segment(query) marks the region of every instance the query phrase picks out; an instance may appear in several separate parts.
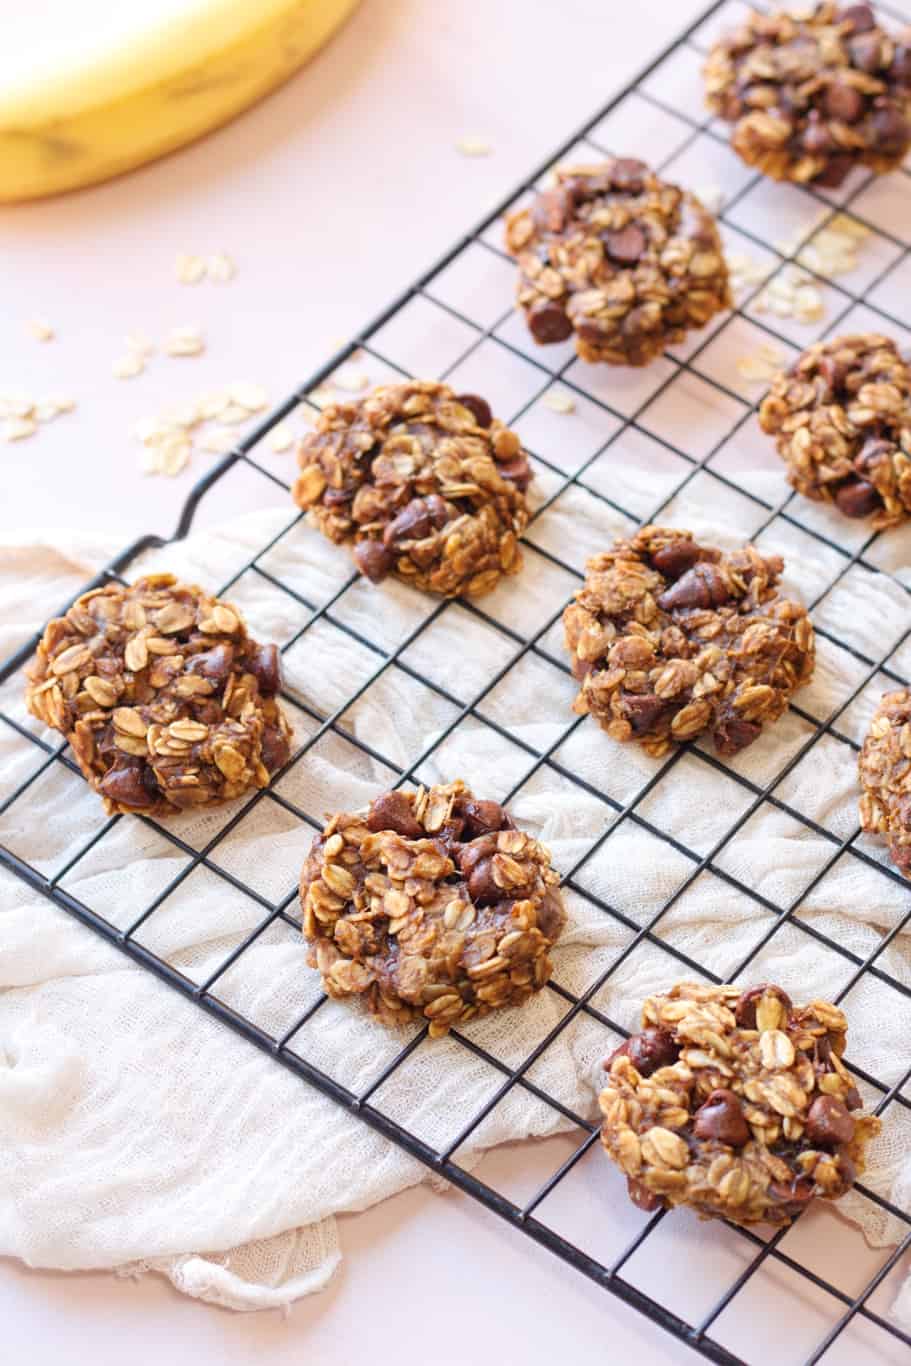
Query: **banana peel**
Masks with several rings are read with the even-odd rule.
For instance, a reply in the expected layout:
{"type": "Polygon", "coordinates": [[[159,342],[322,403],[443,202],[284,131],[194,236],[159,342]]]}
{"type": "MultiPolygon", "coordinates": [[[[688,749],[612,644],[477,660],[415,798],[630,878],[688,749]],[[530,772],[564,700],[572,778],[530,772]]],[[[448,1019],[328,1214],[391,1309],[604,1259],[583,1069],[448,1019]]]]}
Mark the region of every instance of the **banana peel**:
{"type": "Polygon", "coordinates": [[[350,14],[359,0],[204,0],[143,30],[132,43],[121,37],[99,51],[85,50],[69,64],[24,63],[15,77],[0,84],[0,203],[10,203],[54,194],[106,180],[184,145],[225,122],[268,93],[306,62],[350,14]]]}

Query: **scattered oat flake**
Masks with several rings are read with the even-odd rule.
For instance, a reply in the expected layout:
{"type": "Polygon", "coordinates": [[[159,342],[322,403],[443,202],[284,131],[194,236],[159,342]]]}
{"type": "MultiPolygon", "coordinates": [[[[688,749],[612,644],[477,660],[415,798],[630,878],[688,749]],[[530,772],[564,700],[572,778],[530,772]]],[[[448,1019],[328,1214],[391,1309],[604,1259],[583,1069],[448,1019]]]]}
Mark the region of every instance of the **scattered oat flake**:
{"type": "Polygon", "coordinates": [[[283,453],[290,449],[294,442],[294,437],[291,427],[286,423],[281,423],[270,432],[268,442],[271,450],[276,453],[283,453]]]}
{"type": "Polygon", "coordinates": [[[206,267],[209,278],[219,282],[225,282],[231,280],[237,273],[236,265],[230,256],[223,252],[216,252],[207,258],[206,267]]]}
{"type": "Polygon", "coordinates": [[[215,430],[203,434],[198,443],[199,448],[206,453],[220,455],[232,450],[235,444],[235,439],[229,431],[221,430],[215,430]]]}
{"type": "Polygon", "coordinates": [[[33,318],[28,321],[27,326],[29,332],[32,337],[41,342],[47,342],[53,340],[55,336],[55,331],[51,324],[46,320],[42,318],[33,318]]]}
{"type": "Polygon", "coordinates": [[[575,411],[575,401],[570,395],[563,392],[553,392],[546,395],[543,400],[545,406],[557,413],[564,414],[570,414],[575,411]]]}
{"type": "Polygon", "coordinates": [[[268,393],[263,386],[250,383],[239,383],[231,386],[229,393],[231,402],[253,413],[261,411],[266,405],[268,401],[268,393]]]}
{"type": "Polygon", "coordinates": [[[147,337],[143,334],[138,332],[134,332],[127,335],[125,342],[128,350],[140,356],[144,359],[154,354],[155,348],[154,343],[147,337]]]}
{"type": "Polygon", "coordinates": [[[229,404],[231,400],[227,392],[219,391],[203,394],[197,402],[197,411],[201,420],[209,420],[218,416],[229,404]]]}
{"type": "Polygon", "coordinates": [[[61,414],[68,413],[74,411],[77,405],[75,400],[68,396],[55,396],[50,400],[61,414]]]}
{"type": "Polygon", "coordinates": [[[12,418],[16,417],[23,418],[30,416],[34,407],[34,401],[21,393],[5,393],[0,396],[0,417],[7,417],[12,418]]]}
{"type": "Polygon", "coordinates": [[[192,357],[201,354],[205,348],[205,342],[199,329],[187,326],[173,329],[167,339],[164,348],[167,354],[173,357],[192,357]]]}
{"type": "Polygon", "coordinates": [[[226,426],[232,426],[249,420],[250,414],[248,410],[235,403],[229,403],[218,415],[216,419],[219,425],[226,426]]]}
{"type": "Polygon", "coordinates": [[[456,147],[459,152],[466,156],[473,157],[484,157],[490,155],[492,151],[491,145],[483,139],[472,137],[465,137],[458,140],[456,147]]]}
{"type": "Polygon", "coordinates": [[[159,467],[162,473],[172,477],[181,472],[188,462],[192,447],[192,443],[186,436],[176,435],[165,439],[158,447],[159,467]]]}
{"type": "Polygon", "coordinates": [[[132,378],[138,376],[144,371],[145,365],[144,358],[133,351],[113,362],[112,371],[115,377],[122,379],[132,378]]]}
{"type": "Polygon", "coordinates": [[[200,283],[206,274],[207,268],[205,260],[199,256],[183,253],[178,255],[176,262],[176,276],[180,283],[194,285],[200,283]]]}
{"type": "Polygon", "coordinates": [[[5,425],[3,433],[5,442],[13,442],[31,437],[38,429],[38,423],[30,417],[17,417],[8,419],[5,425]]]}
{"type": "Polygon", "coordinates": [[[365,372],[353,370],[347,368],[341,370],[333,377],[332,382],[334,386],[346,391],[359,392],[369,386],[369,377],[365,372]]]}

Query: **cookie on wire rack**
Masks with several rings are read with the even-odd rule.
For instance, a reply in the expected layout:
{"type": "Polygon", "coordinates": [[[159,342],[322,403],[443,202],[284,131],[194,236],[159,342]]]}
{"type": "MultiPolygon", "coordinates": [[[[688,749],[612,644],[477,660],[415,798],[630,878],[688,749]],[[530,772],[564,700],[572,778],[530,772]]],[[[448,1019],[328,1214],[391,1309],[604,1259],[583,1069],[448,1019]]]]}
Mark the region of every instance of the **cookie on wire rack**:
{"type": "Polygon", "coordinates": [[[690,531],[648,526],[587,562],[587,579],[563,614],[565,638],[580,689],[573,710],[592,715],[614,740],[636,740],[653,756],[663,756],[674,744],[708,733],[719,753],[732,756],[755,741],[765,724],[781,716],[795,690],[809,682],[815,663],[814,630],[804,607],[778,591],[783,562],[778,556],[764,557],[750,544],[730,554],[697,543],[690,531]]]}
{"type": "Polygon", "coordinates": [[[300,887],[304,935],[311,946],[309,962],[321,972],[326,993],[335,998],[362,997],[371,1012],[390,1025],[425,1018],[434,1037],[443,1036],[453,1026],[502,1007],[521,1005],[545,984],[551,972],[549,951],[562,931],[565,917],[556,874],[546,848],[518,829],[498,802],[477,799],[462,781],[411,792],[392,791],[375,798],[367,812],[334,814],[312,846],[302,872],[300,887]]]}
{"type": "Polygon", "coordinates": [[[860,754],[859,771],[861,788],[860,815],[862,829],[866,832],[884,837],[887,841],[892,862],[906,876],[911,878],[911,690],[903,688],[884,695],[872,720],[860,754]]]}
{"type": "Polygon", "coordinates": [[[522,563],[518,540],[528,521],[525,492],[531,479],[530,463],[515,433],[492,415],[488,403],[476,395],[457,395],[443,383],[414,381],[376,387],[364,400],[327,406],[297,450],[301,472],[291,492],[321,532],[335,543],[351,545],[356,565],[375,584],[392,574],[413,586],[443,596],[481,596],[495,588],[503,576],[517,573],[522,563]]]}
{"type": "Polygon", "coordinates": [[[743,24],[712,47],[704,72],[709,108],[732,125],[731,145],[743,161],[771,178],[836,188],[854,168],[864,166],[881,173],[900,167],[911,143],[911,29],[894,36],[878,23],[872,5],[821,3],[799,16],[785,12],[771,14],[751,13],[743,24]]]}
{"type": "Polygon", "coordinates": [[[644,1211],[685,1204],[704,1218],[724,1218],[740,1224],[788,1225],[814,1198],[839,1199],[864,1170],[867,1144],[881,1131],[878,1117],[858,1115],[863,1100],[842,1061],[848,1021],[839,1009],[821,1000],[797,1007],[780,987],[764,984],[747,989],[684,982],[644,1002],[641,1032],[630,1037],[604,1064],[609,1077],[600,1098],[603,1146],[626,1176],[631,1200],[644,1211]]]}
{"type": "Polygon", "coordinates": [[[558,168],[553,187],[538,193],[532,205],[507,216],[505,243],[520,265],[517,299],[534,340],[543,345],[573,338],[577,352],[585,361],[642,367],[732,304],[727,268],[715,219],[695,196],[659,178],[641,161],[623,157],[592,166],[558,168]]]}
{"type": "Polygon", "coordinates": [[[264,787],[289,758],[291,729],[276,698],[281,686],[280,654],[274,644],[261,645],[250,638],[239,610],[196,587],[181,584],[171,574],[155,574],[128,585],[112,583],[82,595],[64,616],[48,623],[28,675],[26,702],[33,715],[65,736],[88,782],[101,796],[108,811],[159,815],[234,799],[250,789],[264,787]]]}
{"type": "Polygon", "coordinates": [[[911,368],[890,338],[873,333],[846,336],[808,347],[789,369],[777,375],[760,407],[760,424],[765,432],[774,436],[791,485],[807,498],[832,504],[846,517],[869,518],[872,529],[883,530],[911,517],[911,368]]]}

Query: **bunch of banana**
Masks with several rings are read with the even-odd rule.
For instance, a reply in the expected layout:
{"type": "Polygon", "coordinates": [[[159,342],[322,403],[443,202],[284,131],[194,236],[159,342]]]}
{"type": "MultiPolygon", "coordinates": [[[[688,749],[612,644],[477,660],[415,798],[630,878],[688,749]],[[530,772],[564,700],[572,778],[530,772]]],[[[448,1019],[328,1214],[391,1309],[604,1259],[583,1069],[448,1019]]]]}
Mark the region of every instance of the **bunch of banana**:
{"type": "Polygon", "coordinates": [[[173,150],[224,122],[280,84],[315,52],[351,12],[358,0],[191,0],[175,7],[151,5],[131,35],[121,22],[108,29],[100,23],[64,58],[19,51],[17,64],[0,62],[0,203],[30,199],[100,181],[173,150]]]}

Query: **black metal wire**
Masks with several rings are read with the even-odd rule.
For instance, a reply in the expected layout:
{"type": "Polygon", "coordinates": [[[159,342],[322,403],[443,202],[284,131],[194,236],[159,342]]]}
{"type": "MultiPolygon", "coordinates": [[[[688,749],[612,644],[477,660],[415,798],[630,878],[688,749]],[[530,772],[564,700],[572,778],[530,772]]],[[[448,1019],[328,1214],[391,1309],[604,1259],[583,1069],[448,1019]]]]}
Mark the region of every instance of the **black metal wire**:
{"type": "MultiPolygon", "coordinates": [[[[121,929],[71,893],[64,884],[122,818],[108,818],[50,875],[23,861],[13,850],[0,845],[0,864],[300,1077],[709,1360],[745,1366],[709,1329],[770,1258],[828,1297],[839,1316],[807,1361],[817,1363],[856,1318],[910,1347],[910,1336],[869,1306],[869,1299],[911,1246],[910,1214],[861,1183],[855,1189],[907,1230],[899,1245],[859,1294],[849,1295],[782,1249],[785,1229],[766,1241],[753,1231],[728,1226],[755,1251],[747,1266],[699,1321],[688,1322],[662,1304],[660,1286],[648,1294],[620,1273],[666,1217],[662,1210],[606,1265],[571,1242],[536,1213],[597,1142],[596,1123],[550,1095],[528,1073],[577,1017],[620,1036],[628,1032],[599,1008],[596,999],[619,968],[644,943],[661,950],[674,964],[711,982],[723,979],[662,935],[662,921],[700,876],[710,874],[753,903],[765,928],[726,980],[737,980],[784,925],[803,934],[847,963],[850,975],[836,998],[841,1001],[868,976],[908,1000],[911,989],[882,966],[883,954],[911,921],[911,906],[865,959],[798,915],[810,895],[841,859],[857,860],[905,891],[908,883],[895,869],[858,847],[859,825],[842,838],[775,793],[824,735],[858,749],[837,723],[879,673],[900,686],[908,681],[891,663],[911,627],[876,660],[818,624],[817,635],[850,654],[862,669],[856,688],[822,720],[793,703],[791,711],[810,729],[806,739],[766,785],[752,782],[697,745],[683,745],[664,761],[628,801],[620,802],[572,770],[559,753],[583,721],[573,718],[547,748],[540,750],[487,713],[484,702],[526,656],[567,675],[570,669],[545,644],[565,605],[564,601],[528,636],[474,603],[437,603],[389,650],[346,622],[337,608],[359,576],[353,570],[323,602],[313,601],[267,567],[267,557],[302,520],[289,512],[289,521],[217,590],[225,594],[251,573],[309,615],[281,649],[288,653],[320,622],[350,637],[374,657],[377,664],[334,712],[325,716],[293,694],[283,700],[307,716],[313,728],[270,787],[249,797],[202,847],[194,848],[165,823],[139,817],[186,860],[164,888],[121,929]],[[269,927],[281,923],[298,933],[293,890],[275,903],[219,864],[216,852],[255,807],[267,802],[314,830],[321,827],[320,813],[307,812],[281,789],[281,780],[330,734],[387,769],[396,784],[419,780],[422,768],[466,719],[484,726],[527,757],[528,766],[506,796],[507,802],[541,770],[571,783],[604,806],[603,832],[567,872],[563,883],[623,928],[628,938],[608,968],[581,994],[552,981],[546,987],[566,1009],[559,1022],[517,1066],[510,1066],[457,1030],[451,1039],[490,1066],[501,1080],[488,1099],[445,1147],[436,1150],[383,1112],[376,1095],[427,1037],[422,1027],[358,1095],[306,1058],[306,1040],[327,999],[320,994],[283,1034],[273,1035],[220,1000],[214,988],[269,927]],[[521,1207],[458,1164],[458,1151],[515,1087],[544,1104],[581,1134],[579,1146],[521,1207]],[[259,918],[225,959],[197,984],[141,942],[137,934],[191,874],[200,867],[249,899],[259,918]],[[771,805],[832,846],[829,855],[799,896],[784,906],[748,886],[716,860],[762,806],[771,805]],[[691,863],[685,878],[645,924],[640,923],[578,881],[588,864],[625,821],[645,831],[691,863]],[[667,780],[685,755],[739,783],[748,805],[706,854],[698,853],[642,814],[643,802],[667,780]],[[404,766],[362,740],[346,722],[346,714],[390,669],[434,693],[455,713],[433,741],[404,766]],[[406,659],[407,650],[447,611],[461,610],[500,635],[510,654],[491,679],[470,697],[430,679],[406,659]]],[[[257,459],[257,444],[356,351],[363,350],[401,375],[408,373],[383,353],[377,334],[413,300],[422,298],[472,329],[472,339],[440,377],[445,377],[486,344],[520,358],[539,379],[533,393],[509,420],[518,421],[557,380],[617,423],[608,439],[570,474],[532,450],[534,464],[558,482],[531,522],[524,548],[567,576],[567,598],[582,576],[579,569],[534,540],[538,520],[570,487],[636,526],[644,520],[585,480],[623,434],[635,431],[679,460],[684,473],[646,520],[652,521],[698,477],[707,477],[755,504],[759,520],[754,540],[779,519],[839,557],[838,571],[809,608],[812,612],[851,570],[883,574],[868,557],[877,535],[850,550],[800,518],[804,504],[791,492],[774,506],[713,467],[713,460],[754,415],[756,406],[700,368],[700,359],[730,320],[713,329],[685,359],[671,355],[668,377],[628,417],[577,384],[570,370],[575,357],[554,368],[499,334],[509,312],[484,327],[434,293],[434,281],[469,246],[505,255],[482,235],[549,167],[579,143],[587,142],[595,156],[628,149],[604,148],[595,131],[602,120],[633,91],[677,120],[684,131],[668,162],[705,137],[724,140],[711,123],[664,104],[641,84],[727,4],[717,0],[680,37],[493,210],[228,454],[190,491],[172,540],[185,536],[207,489],[237,468],[253,471],[285,489],[289,486],[257,459]],[[741,409],[731,427],[700,460],[645,424],[646,411],[683,376],[695,376],[741,409]]],[[[79,774],[66,745],[46,738],[0,709],[0,723],[35,748],[36,766],[0,803],[0,819],[57,768],[79,774]]],[[[911,1066],[891,1085],[854,1064],[853,1071],[878,1096],[877,1113],[911,1106],[902,1091],[911,1079],[911,1066]]],[[[120,578],[141,553],[168,543],[148,535],[126,549],[82,591],[120,578]]],[[[808,238],[842,211],[865,223],[853,203],[870,182],[868,177],[838,206],[806,186],[799,191],[827,212],[808,238]]],[[[900,318],[827,278],[824,282],[844,303],[826,331],[836,331],[851,308],[863,302],[891,326],[900,318]]],[[[0,667],[0,686],[17,675],[37,645],[37,634],[0,667]]],[[[742,225],[729,223],[741,235],[775,254],[775,271],[794,262],[800,246],[785,254],[742,225]]],[[[911,245],[869,222],[869,227],[901,251],[869,288],[906,263],[911,245]]],[[[761,179],[752,175],[720,214],[724,221],[761,179]]],[[[764,317],[749,315],[749,321],[777,341],[794,345],[764,317]]],[[[731,315],[744,317],[762,284],[731,315]]]]}

